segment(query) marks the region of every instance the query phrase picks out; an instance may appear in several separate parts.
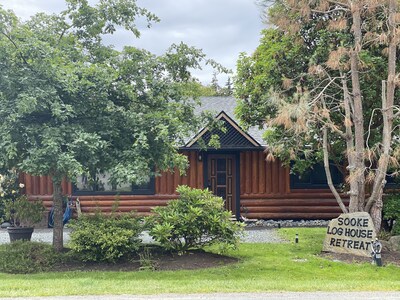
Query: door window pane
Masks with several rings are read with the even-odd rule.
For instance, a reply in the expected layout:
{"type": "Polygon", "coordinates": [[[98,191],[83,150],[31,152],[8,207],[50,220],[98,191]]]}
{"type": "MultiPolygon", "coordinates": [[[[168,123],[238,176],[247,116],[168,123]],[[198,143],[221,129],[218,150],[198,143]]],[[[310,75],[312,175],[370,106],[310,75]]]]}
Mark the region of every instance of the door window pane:
{"type": "Polygon", "coordinates": [[[217,159],[217,171],[226,171],[226,159],[217,159]]]}
{"type": "Polygon", "coordinates": [[[217,184],[220,185],[226,185],[226,173],[224,172],[220,172],[222,173],[218,173],[217,176],[217,184]]]}
{"type": "Polygon", "coordinates": [[[226,199],[226,188],[224,187],[218,187],[217,190],[217,196],[222,197],[224,199],[226,199]]]}

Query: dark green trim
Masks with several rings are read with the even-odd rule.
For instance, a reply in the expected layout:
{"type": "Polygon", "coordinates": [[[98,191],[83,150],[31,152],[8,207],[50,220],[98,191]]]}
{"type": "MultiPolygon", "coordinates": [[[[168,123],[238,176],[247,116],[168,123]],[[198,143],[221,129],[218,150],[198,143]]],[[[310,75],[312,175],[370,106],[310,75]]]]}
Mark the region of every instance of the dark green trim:
{"type": "Polygon", "coordinates": [[[235,155],[236,161],[235,159],[236,169],[236,190],[235,188],[236,194],[236,218],[238,221],[241,220],[240,207],[241,207],[240,202],[240,152],[237,152],[235,155]]]}

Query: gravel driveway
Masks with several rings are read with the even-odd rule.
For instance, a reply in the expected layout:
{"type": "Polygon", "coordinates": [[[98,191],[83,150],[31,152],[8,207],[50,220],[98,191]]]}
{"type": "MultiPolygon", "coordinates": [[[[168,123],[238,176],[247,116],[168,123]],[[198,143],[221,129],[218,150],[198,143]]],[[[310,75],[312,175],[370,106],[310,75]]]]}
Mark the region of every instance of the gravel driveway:
{"type": "MultiPolygon", "coordinates": [[[[286,242],[281,238],[280,238],[275,229],[252,227],[254,228],[246,228],[246,229],[241,239],[242,242],[255,243],[279,243],[286,242]]],[[[52,243],[52,229],[40,229],[36,228],[32,236],[32,241],[39,241],[48,243],[52,243]]],[[[6,229],[0,229],[0,244],[9,243],[9,237],[6,229]]],[[[64,244],[67,244],[69,240],[69,235],[72,229],[64,228],[64,244]]],[[[142,235],[143,242],[148,243],[152,242],[151,237],[145,231],[142,235]]]]}

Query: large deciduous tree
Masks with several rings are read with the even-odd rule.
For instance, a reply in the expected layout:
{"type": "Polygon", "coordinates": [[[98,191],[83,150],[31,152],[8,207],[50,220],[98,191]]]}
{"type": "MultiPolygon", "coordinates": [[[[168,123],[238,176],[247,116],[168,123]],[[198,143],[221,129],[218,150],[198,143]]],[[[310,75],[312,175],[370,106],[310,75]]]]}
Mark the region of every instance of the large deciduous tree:
{"type": "Polygon", "coordinates": [[[309,161],[323,161],[329,185],[343,212],[365,211],[370,213],[378,230],[381,223],[383,189],[386,183],[386,176],[395,175],[387,170],[398,168],[398,144],[397,140],[399,107],[395,100],[399,76],[396,72],[397,54],[400,37],[400,17],[398,0],[348,0],[336,1],[328,0],[306,1],[278,0],[264,1],[268,18],[276,27],[266,32],[261,44],[253,56],[242,55],[238,63],[238,75],[236,79],[236,94],[240,101],[238,113],[248,125],[267,122],[270,126],[265,135],[271,150],[287,161],[304,157],[309,161]],[[348,209],[343,203],[342,198],[331,180],[329,162],[330,158],[342,163],[347,167],[347,183],[350,202],[348,209]]]}
{"type": "Polygon", "coordinates": [[[193,115],[193,93],[191,87],[195,82],[189,70],[200,68],[202,62],[209,62],[200,50],[182,44],[174,45],[162,56],[156,56],[146,51],[127,46],[121,52],[103,44],[102,37],[106,34],[112,33],[120,26],[133,33],[133,37],[140,35],[134,21],[141,16],[150,24],[159,19],[148,11],[137,6],[135,0],[100,1],[93,7],[86,0],[67,0],[67,10],[57,15],[38,14],[23,23],[11,12],[0,8],[0,167],[15,167],[21,171],[36,175],[50,175],[53,181],[55,215],[53,237],[53,245],[58,251],[63,248],[62,199],[61,183],[64,178],[74,181],[78,175],[96,172],[110,172],[112,183],[117,184],[129,182],[138,183],[145,181],[159,170],[178,168],[184,169],[187,163],[186,158],[177,152],[177,146],[195,126],[198,119],[193,115]]]}

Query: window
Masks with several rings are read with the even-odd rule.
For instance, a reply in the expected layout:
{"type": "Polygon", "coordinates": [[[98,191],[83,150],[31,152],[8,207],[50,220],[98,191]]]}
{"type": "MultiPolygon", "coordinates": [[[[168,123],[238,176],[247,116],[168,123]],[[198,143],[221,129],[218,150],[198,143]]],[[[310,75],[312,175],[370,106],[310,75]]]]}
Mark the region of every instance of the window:
{"type": "Polygon", "coordinates": [[[386,178],[386,183],[385,188],[390,189],[399,189],[400,187],[400,177],[398,176],[393,176],[387,175],[386,178]]]}
{"type": "MultiPolygon", "coordinates": [[[[321,164],[315,164],[313,167],[302,174],[290,174],[290,185],[292,189],[299,189],[322,188],[328,188],[328,186],[324,166],[321,164]]],[[[332,179],[334,185],[340,185],[343,181],[343,175],[335,165],[331,163],[330,168],[332,179]]]]}
{"type": "Polygon", "coordinates": [[[112,185],[109,181],[109,174],[105,173],[106,174],[96,174],[95,179],[96,180],[92,180],[86,176],[79,176],[73,190],[76,195],[84,194],[88,195],[95,194],[100,194],[111,195],[115,194],[136,195],[151,195],[155,193],[155,180],[153,176],[148,182],[139,185],[135,184],[128,183],[121,185],[112,185]]]}

